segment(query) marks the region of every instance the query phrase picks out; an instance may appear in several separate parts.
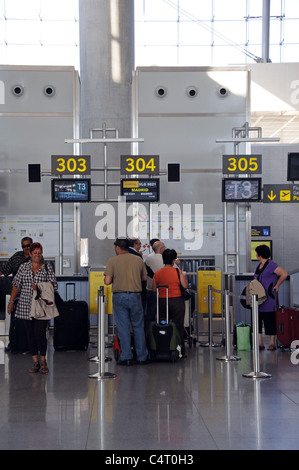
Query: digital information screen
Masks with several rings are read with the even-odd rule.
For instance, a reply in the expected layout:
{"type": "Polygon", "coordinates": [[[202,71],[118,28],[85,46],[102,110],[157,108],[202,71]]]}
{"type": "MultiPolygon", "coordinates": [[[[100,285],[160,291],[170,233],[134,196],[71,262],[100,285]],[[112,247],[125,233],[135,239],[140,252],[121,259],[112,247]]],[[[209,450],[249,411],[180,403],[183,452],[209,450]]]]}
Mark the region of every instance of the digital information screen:
{"type": "Polygon", "coordinates": [[[288,153],[288,157],[287,176],[287,181],[299,181],[299,153],[288,153]]]}
{"type": "Polygon", "coordinates": [[[262,245],[266,245],[269,247],[271,254],[270,259],[272,259],[272,240],[258,240],[260,241],[255,240],[253,241],[251,241],[251,261],[255,261],[257,260],[256,256],[256,252],[255,250],[257,246],[262,245]]]}
{"type": "Polygon", "coordinates": [[[121,195],[126,197],[126,200],[130,202],[159,202],[159,179],[153,179],[121,179],[121,195]]]}
{"type": "Polygon", "coordinates": [[[91,193],[90,187],[91,187],[91,179],[52,179],[52,202],[89,202],[91,193]]]}
{"type": "Polygon", "coordinates": [[[232,178],[222,179],[222,202],[259,202],[261,199],[261,178],[238,178],[234,179],[232,178]]]}

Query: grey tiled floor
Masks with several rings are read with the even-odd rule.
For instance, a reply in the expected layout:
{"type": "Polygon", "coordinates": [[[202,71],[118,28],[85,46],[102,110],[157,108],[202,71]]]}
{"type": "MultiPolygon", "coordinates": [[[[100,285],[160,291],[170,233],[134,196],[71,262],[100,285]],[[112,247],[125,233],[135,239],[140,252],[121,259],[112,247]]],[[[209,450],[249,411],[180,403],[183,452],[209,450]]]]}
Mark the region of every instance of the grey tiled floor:
{"type": "MultiPolygon", "coordinates": [[[[99,370],[97,363],[88,360],[98,352],[92,347],[86,352],[54,352],[51,339],[48,354],[49,375],[36,374],[32,375],[27,372],[31,364],[30,356],[5,353],[0,365],[0,449],[35,449],[122,450],[184,450],[204,449],[208,450],[241,449],[299,449],[298,425],[299,421],[299,365],[293,365],[290,360],[290,352],[282,351],[269,352],[265,350],[260,353],[260,370],[272,374],[270,379],[256,379],[246,378],[241,374],[253,371],[252,353],[244,351],[238,353],[241,358],[239,362],[223,362],[216,359],[225,353],[222,348],[203,348],[198,344],[187,350],[188,358],[176,363],[154,363],[144,366],[136,365],[131,367],[117,366],[114,359],[104,365],[107,371],[116,373],[116,378],[98,380],[88,377],[99,370]]],[[[112,349],[106,349],[107,355],[112,357],[112,349]]]]}

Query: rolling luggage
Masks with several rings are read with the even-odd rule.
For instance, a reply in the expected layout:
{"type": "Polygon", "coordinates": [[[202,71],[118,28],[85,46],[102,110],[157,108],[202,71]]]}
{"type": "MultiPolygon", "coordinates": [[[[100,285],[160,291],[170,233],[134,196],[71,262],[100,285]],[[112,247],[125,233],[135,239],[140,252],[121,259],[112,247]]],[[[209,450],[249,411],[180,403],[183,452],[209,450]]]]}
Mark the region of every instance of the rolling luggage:
{"type": "Polygon", "coordinates": [[[168,302],[168,285],[157,286],[157,317],[156,322],[151,323],[147,336],[149,355],[151,360],[164,360],[174,362],[181,356],[181,339],[176,326],[172,321],[169,321],[168,302]],[[159,308],[159,297],[158,292],[161,287],[166,287],[166,319],[160,321],[159,308]]]}
{"type": "Polygon", "coordinates": [[[13,354],[17,354],[29,352],[29,346],[27,334],[26,329],[24,324],[24,320],[17,318],[11,318],[11,322],[9,334],[9,340],[10,350],[13,354]]]}
{"type": "MultiPolygon", "coordinates": [[[[118,335],[116,335],[114,339],[113,346],[113,351],[115,360],[118,361],[120,360],[121,350],[121,344],[118,335]]],[[[133,356],[133,359],[136,359],[136,352],[134,344],[134,336],[132,332],[131,335],[131,348],[133,356]]]]}
{"type": "Polygon", "coordinates": [[[72,285],[74,289],[74,299],[65,301],[58,306],[59,316],[54,319],[54,334],[53,343],[55,351],[83,350],[87,350],[89,343],[89,311],[87,302],[75,300],[75,283],[68,283],[66,286],[66,292],[68,292],[68,287],[72,285]]]}
{"type": "Polygon", "coordinates": [[[286,348],[290,348],[293,341],[299,339],[299,309],[294,307],[282,307],[277,308],[276,313],[276,321],[278,345],[286,348]]]}

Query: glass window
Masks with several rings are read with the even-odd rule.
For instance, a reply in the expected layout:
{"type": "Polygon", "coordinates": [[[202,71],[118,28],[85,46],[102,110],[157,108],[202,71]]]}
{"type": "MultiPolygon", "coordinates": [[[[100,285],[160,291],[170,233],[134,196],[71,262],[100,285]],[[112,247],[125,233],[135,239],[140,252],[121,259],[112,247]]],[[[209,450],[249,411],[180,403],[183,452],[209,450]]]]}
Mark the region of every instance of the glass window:
{"type": "Polygon", "coordinates": [[[178,55],[178,48],[174,46],[164,47],[166,46],[157,46],[159,47],[152,46],[141,48],[138,47],[136,51],[135,58],[135,62],[136,66],[172,66],[177,65],[178,55]]]}
{"type": "Polygon", "coordinates": [[[227,44],[237,43],[238,44],[246,44],[246,26],[245,21],[215,21],[214,26],[215,29],[214,40],[215,45],[220,44],[220,45],[227,44]]]}
{"type": "Polygon", "coordinates": [[[298,34],[299,26],[299,18],[297,19],[291,19],[289,20],[285,19],[284,24],[284,42],[287,44],[291,43],[296,44],[298,44],[299,40],[298,34]]]}
{"type": "Polygon", "coordinates": [[[40,13],[41,19],[46,20],[57,20],[61,19],[66,20],[73,20],[78,17],[78,0],[62,0],[64,1],[58,0],[40,0],[40,13]]]}
{"type": "Polygon", "coordinates": [[[215,20],[219,19],[226,20],[238,19],[241,20],[246,16],[246,1],[234,0],[227,1],[219,0],[214,0],[214,10],[215,20]]]}
{"type": "Polygon", "coordinates": [[[14,44],[40,44],[39,38],[40,36],[40,30],[41,22],[37,20],[38,21],[32,21],[28,20],[24,21],[18,20],[7,20],[5,25],[6,27],[5,40],[9,45],[14,44]]]}
{"type": "Polygon", "coordinates": [[[177,24],[172,22],[157,22],[153,23],[152,22],[143,24],[145,43],[148,45],[176,45],[178,40],[177,33],[177,24]]]}
{"type": "Polygon", "coordinates": [[[245,54],[237,49],[230,46],[221,46],[213,48],[213,65],[241,65],[250,61],[245,54]]]}
{"type": "Polygon", "coordinates": [[[282,24],[280,19],[275,19],[277,20],[272,20],[270,24],[270,29],[269,34],[270,38],[269,40],[270,44],[280,44],[282,37],[281,32],[282,24]]]}
{"type": "Polygon", "coordinates": [[[42,44],[57,45],[61,44],[62,45],[70,45],[75,44],[77,38],[76,29],[76,23],[69,21],[70,22],[62,21],[42,21],[42,27],[40,39],[42,44]]]}
{"type": "Polygon", "coordinates": [[[207,66],[211,64],[211,52],[212,50],[210,46],[202,46],[198,47],[190,46],[179,47],[179,61],[178,65],[183,66],[207,66]]]}
{"type": "MultiPolygon", "coordinates": [[[[282,4],[284,1],[282,2],[282,0],[270,0],[270,15],[272,18],[281,16],[283,14],[282,9],[282,4]]],[[[290,0],[286,0],[287,3],[290,0]]]]}
{"type": "Polygon", "coordinates": [[[285,11],[284,11],[286,19],[293,18],[299,18],[299,4],[298,0],[285,0],[285,11]]]}
{"type": "Polygon", "coordinates": [[[199,45],[211,45],[212,41],[211,22],[202,22],[198,23],[190,22],[180,22],[179,41],[179,45],[188,45],[192,46],[199,45]]]}
{"type": "Polygon", "coordinates": [[[212,0],[206,0],[202,2],[198,1],[190,0],[180,0],[179,4],[180,10],[181,19],[185,19],[186,15],[189,17],[193,17],[199,21],[212,20],[212,0]]]}
{"type": "Polygon", "coordinates": [[[251,17],[261,17],[262,15],[263,1],[259,0],[248,0],[247,3],[247,14],[251,17]]]}
{"type": "Polygon", "coordinates": [[[2,3],[3,7],[3,11],[7,19],[22,19],[27,20],[25,19],[39,20],[40,0],[32,0],[28,1],[20,0],[4,0],[2,3]]]}
{"type": "MultiPolygon", "coordinates": [[[[144,10],[144,16],[146,20],[166,21],[176,21],[178,16],[178,4],[177,0],[172,1],[173,7],[163,1],[159,0],[144,0],[145,9],[144,10]]],[[[139,0],[135,0],[135,2],[137,1],[139,0]]]]}

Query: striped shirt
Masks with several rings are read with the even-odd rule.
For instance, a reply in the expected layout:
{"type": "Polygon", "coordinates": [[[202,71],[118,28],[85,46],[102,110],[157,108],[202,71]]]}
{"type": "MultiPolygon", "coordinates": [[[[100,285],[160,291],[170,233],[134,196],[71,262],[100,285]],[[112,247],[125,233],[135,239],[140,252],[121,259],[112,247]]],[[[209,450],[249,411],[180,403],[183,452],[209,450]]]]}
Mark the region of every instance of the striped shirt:
{"type": "Polygon", "coordinates": [[[0,270],[3,274],[5,276],[9,276],[11,273],[14,277],[15,276],[21,264],[28,262],[31,258],[30,257],[26,258],[23,251],[19,251],[12,255],[11,257],[8,261],[1,266],[0,270]]]}
{"type": "Polygon", "coordinates": [[[16,310],[15,316],[20,319],[31,320],[30,316],[32,297],[33,294],[32,283],[47,282],[54,282],[54,290],[57,290],[57,283],[54,272],[52,267],[48,262],[46,271],[45,264],[41,266],[35,275],[33,274],[32,265],[32,260],[26,263],[21,265],[16,275],[13,280],[13,285],[17,287],[19,290],[20,297],[17,305],[16,310]]]}

